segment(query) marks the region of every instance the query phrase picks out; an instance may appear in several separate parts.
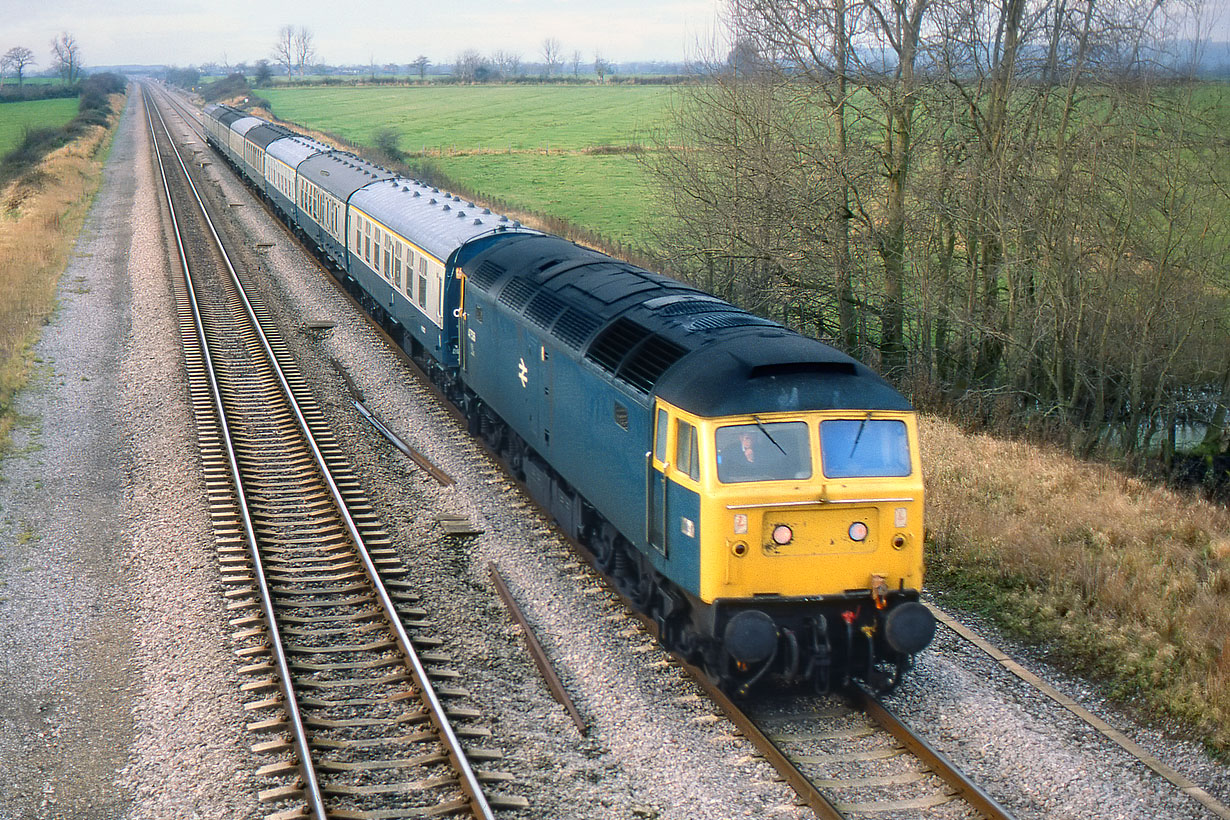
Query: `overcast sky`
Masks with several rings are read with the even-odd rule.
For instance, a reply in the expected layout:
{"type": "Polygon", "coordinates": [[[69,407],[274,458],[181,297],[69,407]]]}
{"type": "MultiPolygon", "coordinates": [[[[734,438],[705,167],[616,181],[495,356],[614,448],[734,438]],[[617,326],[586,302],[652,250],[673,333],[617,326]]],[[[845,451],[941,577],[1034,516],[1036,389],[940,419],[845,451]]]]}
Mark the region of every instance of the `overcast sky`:
{"type": "MultiPolygon", "coordinates": [[[[133,0],[0,0],[0,53],[17,44],[35,51],[38,71],[50,67],[49,43],[61,30],[77,36],[84,65],[240,63],[268,58],[281,25],[307,26],[313,32],[319,60],[332,64],[409,63],[422,53],[435,64],[451,64],[462,51],[473,48],[487,55],[499,49],[519,54],[525,62],[541,62],[541,44],[546,37],[557,37],[567,58],[577,49],[588,64],[599,51],[608,61],[679,60],[699,55],[699,44],[711,41],[724,0],[429,0],[133,0]],[[339,20],[338,9],[349,12],[339,20]]],[[[1230,0],[1204,0],[1211,15],[1202,32],[1218,40],[1230,40],[1230,0]]]]}
{"type": "Polygon", "coordinates": [[[226,61],[230,64],[268,58],[281,25],[305,26],[313,31],[319,59],[332,64],[409,63],[422,53],[434,62],[451,64],[460,52],[473,48],[485,54],[501,49],[519,53],[526,62],[541,61],[541,44],[546,37],[558,38],[567,57],[578,49],[588,64],[598,51],[608,60],[680,60],[696,53],[697,38],[708,38],[715,29],[720,0],[433,0],[194,0],[0,0],[0,53],[17,44],[34,50],[40,70],[50,65],[49,41],[64,29],[76,35],[85,65],[144,64],[186,65],[226,61]],[[338,18],[339,8],[350,12],[343,21],[338,18]]]}

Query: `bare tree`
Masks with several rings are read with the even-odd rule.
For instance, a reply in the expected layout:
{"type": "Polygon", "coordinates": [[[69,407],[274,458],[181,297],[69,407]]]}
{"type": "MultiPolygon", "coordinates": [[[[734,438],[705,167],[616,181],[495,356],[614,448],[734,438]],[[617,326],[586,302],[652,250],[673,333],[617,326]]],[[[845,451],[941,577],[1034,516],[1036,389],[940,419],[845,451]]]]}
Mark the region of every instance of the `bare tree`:
{"type": "Polygon", "coordinates": [[[71,83],[76,81],[80,73],[80,48],[73,34],[65,31],[51,41],[53,60],[54,65],[63,82],[71,83]]]}
{"type": "Polygon", "coordinates": [[[552,37],[548,37],[543,40],[540,52],[544,59],[546,76],[550,78],[561,65],[563,61],[562,54],[562,46],[558,38],[552,37]]]}
{"type": "Polygon", "coordinates": [[[306,74],[307,70],[316,60],[316,51],[314,45],[314,37],[312,31],[306,27],[300,26],[295,31],[292,39],[295,64],[299,74],[302,76],[306,74]]]}
{"type": "Polygon", "coordinates": [[[461,53],[455,61],[454,70],[454,77],[461,82],[472,82],[484,80],[489,76],[491,71],[489,62],[477,50],[469,49],[461,53]]]}
{"type": "Polygon", "coordinates": [[[498,72],[505,78],[514,78],[520,74],[522,57],[519,53],[502,50],[494,52],[493,61],[498,72]]]}
{"type": "Polygon", "coordinates": [[[273,46],[271,56],[275,63],[283,67],[289,77],[294,73],[295,61],[295,28],[291,25],[284,25],[279,29],[278,37],[273,46]]]}
{"type": "Polygon", "coordinates": [[[26,67],[36,64],[36,59],[33,52],[28,48],[21,46],[13,46],[0,59],[0,69],[11,71],[15,74],[20,88],[22,84],[26,67]]]}
{"type": "Polygon", "coordinates": [[[571,61],[574,78],[579,78],[579,70],[583,60],[582,54],[580,50],[574,50],[572,54],[571,61]]]}
{"type": "Polygon", "coordinates": [[[594,70],[600,82],[603,82],[606,75],[610,69],[610,65],[603,57],[601,53],[595,53],[594,64],[594,70]]]}
{"type": "Polygon", "coordinates": [[[1101,445],[1139,461],[1156,452],[1167,467],[1175,458],[1178,425],[1198,419],[1223,435],[1230,398],[1230,284],[1217,250],[1230,246],[1230,167],[1217,160],[1219,129],[1196,102],[1201,91],[1183,80],[1184,62],[1164,58],[1180,39],[1153,0],[766,0],[731,0],[728,56],[710,55],[705,80],[681,89],[672,132],[662,134],[651,160],[660,188],[687,227],[659,239],[688,276],[715,291],[873,358],[894,376],[928,381],[984,417],[1062,429],[1075,449],[1087,452],[1101,445]]]}

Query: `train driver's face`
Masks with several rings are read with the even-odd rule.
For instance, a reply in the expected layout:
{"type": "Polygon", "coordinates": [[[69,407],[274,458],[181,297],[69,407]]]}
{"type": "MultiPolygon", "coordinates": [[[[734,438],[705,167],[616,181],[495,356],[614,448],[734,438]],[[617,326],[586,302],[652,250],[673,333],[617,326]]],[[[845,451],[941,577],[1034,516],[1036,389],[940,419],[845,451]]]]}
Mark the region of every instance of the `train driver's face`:
{"type": "Polygon", "coordinates": [[[745,433],[740,436],[741,448],[744,456],[747,462],[754,462],[755,456],[752,438],[750,434],[745,433]]]}

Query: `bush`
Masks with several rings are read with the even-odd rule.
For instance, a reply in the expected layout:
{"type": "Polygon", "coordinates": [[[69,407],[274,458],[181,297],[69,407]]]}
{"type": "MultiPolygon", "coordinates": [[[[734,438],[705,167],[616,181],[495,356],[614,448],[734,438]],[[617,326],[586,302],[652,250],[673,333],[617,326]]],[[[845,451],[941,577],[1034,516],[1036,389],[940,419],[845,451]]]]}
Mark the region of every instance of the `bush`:
{"type": "Polygon", "coordinates": [[[200,94],[205,101],[210,102],[237,97],[251,95],[251,89],[244,74],[238,73],[232,73],[223,79],[203,85],[200,90],[200,94]]]}
{"type": "Polygon", "coordinates": [[[80,92],[82,83],[64,84],[58,84],[42,83],[44,84],[8,85],[0,86],[0,103],[33,101],[51,99],[76,97],[80,92]]]}

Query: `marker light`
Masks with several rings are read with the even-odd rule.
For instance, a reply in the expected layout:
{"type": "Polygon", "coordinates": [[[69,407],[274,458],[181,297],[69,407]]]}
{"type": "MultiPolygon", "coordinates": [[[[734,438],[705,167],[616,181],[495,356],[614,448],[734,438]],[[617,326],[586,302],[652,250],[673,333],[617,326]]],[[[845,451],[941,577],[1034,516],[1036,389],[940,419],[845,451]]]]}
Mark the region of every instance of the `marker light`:
{"type": "Polygon", "coordinates": [[[850,527],[848,533],[850,539],[856,542],[862,542],[868,537],[868,527],[863,522],[855,522],[850,527]]]}
{"type": "Polygon", "coordinates": [[[775,527],[772,533],[772,539],[777,545],[782,546],[789,544],[793,539],[793,531],[789,526],[782,524],[775,527]]]}

